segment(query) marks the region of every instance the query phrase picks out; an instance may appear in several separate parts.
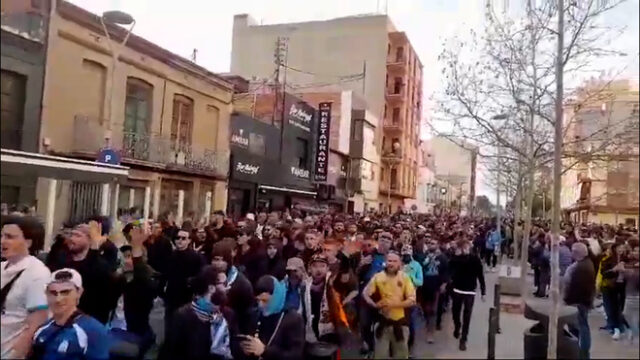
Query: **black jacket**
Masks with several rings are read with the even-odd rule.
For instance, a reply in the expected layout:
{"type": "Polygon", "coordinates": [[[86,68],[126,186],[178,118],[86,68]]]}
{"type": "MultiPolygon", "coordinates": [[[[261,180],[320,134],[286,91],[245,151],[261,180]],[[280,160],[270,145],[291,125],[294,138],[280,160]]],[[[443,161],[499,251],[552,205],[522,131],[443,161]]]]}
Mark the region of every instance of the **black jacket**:
{"type": "Polygon", "coordinates": [[[260,277],[267,274],[268,266],[268,259],[265,248],[251,248],[244,254],[238,254],[234,260],[236,267],[243,272],[251,284],[255,284],[260,277]]]}
{"type": "Polygon", "coordinates": [[[467,291],[472,292],[476,290],[478,281],[480,284],[482,296],[486,294],[484,275],[484,270],[480,258],[477,256],[469,254],[470,255],[459,255],[453,256],[449,262],[449,266],[452,276],[452,288],[462,291],[467,291]]]}
{"type": "Polygon", "coordinates": [[[280,281],[283,280],[286,274],[286,264],[280,249],[277,253],[273,258],[268,259],[267,268],[267,274],[271,275],[275,277],[280,281]]]}
{"type": "Polygon", "coordinates": [[[127,324],[127,330],[143,337],[150,329],[149,320],[149,315],[153,307],[154,300],[157,295],[158,287],[158,282],[153,270],[145,263],[143,257],[136,257],[132,259],[134,264],[133,275],[133,279],[127,282],[125,275],[119,275],[116,280],[115,285],[117,298],[123,295],[125,319],[127,324]]]}
{"type": "MultiPolygon", "coordinates": [[[[283,317],[279,328],[275,334],[276,327],[281,314],[279,313],[265,317],[259,316],[257,311],[252,313],[250,332],[244,333],[251,336],[255,335],[258,319],[260,320],[259,337],[262,343],[267,347],[261,357],[264,360],[302,360],[303,356],[305,340],[305,335],[304,322],[302,316],[296,312],[291,310],[286,310],[283,317]],[[269,346],[266,345],[273,335],[273,340],[269,346]]],[[[246,359],[255,359],[257,358],[247,356],[246,359]]]]}
{"type": "Polygon", "coordinates": [[[592,307],[595,294],[595,270],[592,261],[588,257],[580,261],[571,265],[567,272],[569,272],[564,295],[564,300],[567,305],[583,305],[589,308],[592,307]]]}
{"type": "Polygon", "coordinates": [[[166,305],[169,310],[174,310],[191,301],[192,295],[189,285],[189,280],[199,273],[204,264],[204,261],[200,254],[191,249],[187,249],[183,251],[174,251],[169,259],[166,290],[166,305]]]}
{"type": "Polygon", "coordinates": [[[250,314],[255,304],[255,299],[252,285],[247,278],[242,272],[238,272],[236,279],[231,285],[227,293],[227,302],[234,312],[238,321],[240,329],[243,330],[247,325],[247,321],[250,317],[250,314]]]}
{"type": "Polygon", "coordinates": [[[173,251],[171,242],[165,235],[161,235],[156,237],[153,242],[147,240],[144,244],[147,252],[147,264],[157,272],[160,274],[158,286],[162,294],[162,292],[166,284],[171,255],[173,251]]]}
{"type": "Polygon", "coordinates": [[[74,261],[69,257],[59,264],[57,268],[51,268],[52,272],[61,268],[71,268],[76,270],[81,275],[84,289],[78,307],[82,311],[104,324],[108,321],[110,313],[114,307],[113,299],[115,294],[114,283],[110,266],[100,254],[99,250],[89,250],[85,259],[78,261],[74,261]]]}
{"type": "MultiPolygon", "coordinates": [[[[190,302],[175,311],[171,322],[172,326],[167,329],[167,333],[164,344],[158,357],[159,360],[187,359],[202,360],[222,360],[223,357],[210,354],[211,341],[210,324],[199,319],[191,307],[190,302]]],[[[229,326],[230,344],[231,351],[234,359],[240,359],[244,356],[240,348],[237,336],[238,332],[237,321],[231,309],[223,308],[222,313],[229,326]]]]}

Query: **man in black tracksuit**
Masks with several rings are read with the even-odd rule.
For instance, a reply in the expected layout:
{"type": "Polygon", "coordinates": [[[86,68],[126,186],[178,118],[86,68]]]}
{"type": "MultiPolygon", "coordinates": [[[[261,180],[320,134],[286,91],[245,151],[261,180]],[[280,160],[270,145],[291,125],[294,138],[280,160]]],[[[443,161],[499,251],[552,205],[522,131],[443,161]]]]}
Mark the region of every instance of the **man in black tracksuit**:
{"type": "Polygon", "coordinates": [[[466,344],[476,291],[477,283],[480,282],[481,292],[481,299],[485,302],[485,284],[483,272],[483,267],[479,257],[471,253],[471,243],[465,240],[460,240],[458,244],[456,253],[451,259],[449,263],[450,269],[452,276],[452,286],[453,290],[452,295],[453,300],[452,309],[452,313],[455,327],[454,334],[455,339],[460,338],[460,343],[459,347],[461,351],[466,351],[466,344]],[[462,306],[464,306],[462,329],[462,333],[460,333],[460,314],[462,306]]]}

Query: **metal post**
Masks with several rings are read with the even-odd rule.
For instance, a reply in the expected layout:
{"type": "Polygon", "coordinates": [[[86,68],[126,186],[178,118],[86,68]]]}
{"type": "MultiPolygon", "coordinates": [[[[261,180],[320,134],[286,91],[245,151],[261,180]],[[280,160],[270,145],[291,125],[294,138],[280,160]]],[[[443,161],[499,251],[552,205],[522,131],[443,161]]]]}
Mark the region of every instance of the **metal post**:
{"type": "Polygon", "coordinates": [[[178,204],[176,219],[176,225],[180,226],[182,225],[184,206],[184,190],[178,190],[178,204]]]}
{"type": "Polygon", "coordinates": [[[103,216],[108,216],[109,212],[109,198],[110,188],[108,183],[104,183],[102,186],[101,199],[101,210],[100,214],[103,216]]]}
{"type": "Polygon", "coordinates": [[[497,334],[501,334],[500,323],[500,284],[499,282],[494,285],[494,308],[496,309],[495,316],[495,325],[494,329],[497,334]]]}
{"type": "Polygon", "coordinates": [[[153,215],[155,219],[158,219],[160,214],[159,215],[160,207],[160,194],[161,188],[160,184],[155,183],[154,187],[153,204],[153,215]]]}
{"type": "Polygon", "coordinates": [[[496,324],[495,317],[496,309],[493,307],[491,307],[489,313],[489,322],[488,341],[488,345],[487,360],[495,360],[495,334],[496,336],[495,329],[495,322],[496,324]]]}
{"type": "Polygon", "coordinates": [[[48,179],[47,195],[47,199],[45,215],[45,243],[44,250],[49,251],[51,243],[53,236],[53,229],[55,208],[57,184],[57,179],[48,179]]]}
{"type": "Polygon", "coordinates": [[[149,217],[150,207],[151,189],[148,185],[145,188],[143,211],[143,217],[145,221],[148,221],[149,217]]]}
{"type": "Polygon", "coordinates": [[[558,322],[560,301],[559,290],[559,248],[558,239],[560,232],[560,209],[562,165],[563,129],[563,78],[564,52],[564,0],[558,0],[557,6],[558,10],[558,19],[556,65],[556,83],[554,149],[554,161],[552,214],[551,265],[551,298],[552,306],[549,318],[549,334],[547,354],[547,359],[556,359],[557,353],[558,322]]]}
{"type": "Polygon", "coordinates": [[[113,222],[114,224],[117,219],[118,215],[119,195],[119,189],[120,185],[117,183],[115,183],[113,189],[114,189],[111,200],[112,202],[111,210],[111,214],[112,224],[113,222]]]}
{"type": "Polygon", "coordinates": [[[212,193],[213,192],[210,191],[206,192],[205,201],[205,219],[207,226],[209,223],[212,205],[212,193]]]}
{"type": "Polygon", "coordinates": [[[135,188],[131,187],[129,190],[129,198],[128,205],[129,209],[133,208],[134,207],[135,193],[135,188]]]}

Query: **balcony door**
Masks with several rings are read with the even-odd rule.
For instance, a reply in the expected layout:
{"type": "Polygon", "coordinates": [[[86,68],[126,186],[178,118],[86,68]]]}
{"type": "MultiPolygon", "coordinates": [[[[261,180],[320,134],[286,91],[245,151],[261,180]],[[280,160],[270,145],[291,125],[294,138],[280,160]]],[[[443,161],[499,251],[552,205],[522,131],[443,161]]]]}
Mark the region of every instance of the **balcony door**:
{"type": "Polygon", "coordinates": [[[181,152],[189,152],[192,141],[193,121],[194,114],[193,111],[193,100],[183,95],[175,94],[173,102],[173,107],[171,129],[171,146],[173,150],[181,152]]]}
{"type": "Polygon", "coordinates": [[[152,97],[153,89],[152,85],[142,80],[134,78],[127,78],[127,91],[125,103],[125,115],[123,131],[123,155],[132,158],[140,160],[149,160],[149,152],[153,151],[150,147],[151,143],[150,138],[151,119],[152,97]]]}
{"type": "Polygon", "coordinates": [[[0,78],[1,80],[1,99],[0,103],[1,109],[1,115],[0,119],[1,129],[1,147],[14,150],[21,150],[22,129],[24,120],[24,109],[25,97],[26,77],[13,72],[2,70],[0,78]]]}

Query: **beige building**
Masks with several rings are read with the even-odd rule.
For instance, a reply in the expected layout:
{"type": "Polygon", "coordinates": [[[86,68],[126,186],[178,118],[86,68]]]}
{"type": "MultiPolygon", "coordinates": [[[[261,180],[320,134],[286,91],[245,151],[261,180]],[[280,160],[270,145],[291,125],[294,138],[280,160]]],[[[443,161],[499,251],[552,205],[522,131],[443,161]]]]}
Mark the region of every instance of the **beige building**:
{"type": "Polygon", "coordinates": [[[422,108],[422,66],[405,33],[397,31],[387,15],[369,15],[340,18],[324,21],[267,25],[260,25],[247,15],[243,14],[234,17],[231,66],[231,73],[251,79],[274,79],[276,67],[274,60],[278,38],[286,38],[286,82],[293,92],[327,92],[351,90],[366,101],[367,107],[374,117],[381,120],[375,124],[375,141],[381,155],[381,171],[375,174],[379,177],[379,208],[392,210],[404,205],[404,199],[416,197],[419,133],[422,108]]]}
{"type": "MultiPolygon", "coordinates": [[[[152,218],[171,211],[179,218],[206,216],[215,210],[226,208],[229,147],[229,122],[233,90],[231,84],[209,71],[142,38],[132,34],[120,52],[114,69],[112,52],[98,16],[67,2],[60,2],[52,22],[40,137],[41,152],[77,158],[95,160],[104,148],[113,150],[129,170],[128,179],[110,185],[67,181],[58,186],[55,223],[80,217],[97,210],[115,216],[118,210],[136,207],[152,218]]],[[[107,26],[115,49],[126,35],[122,27],[107,26]]],[[[45,199],[46,185],[38,185],[45,199]]]]}
{"type": "Polygon", "coordinates": [[[438,136],[427,141],[430,152],[434,158],[433,162],[435,169],[435,177],[442,185],[440,190],[445,194],[441,194],[442,205],[468,211],[473,208],[473,202],[475,198],[476,180],[477,150],[474,146],[467,144],[462,141],[453,141],[445,137],[438,136]],[[443,188],[447,189],[444,191],[441,190],[443,188]]]}
{"type": "Polygon", "coordinates": [[[568,101],[565,107],[565,156],[564,165],[568,168],[563,175],[563,185],[561,197],[561,205],[567,217],[577,222],[591,222],[611,224],[638,224],[639,218],[638,188],[639,184],[639,93],[637,83],[626,80],[610,82],[596,81],[586,83],[580,90],[575,98],[568,101]]]}

